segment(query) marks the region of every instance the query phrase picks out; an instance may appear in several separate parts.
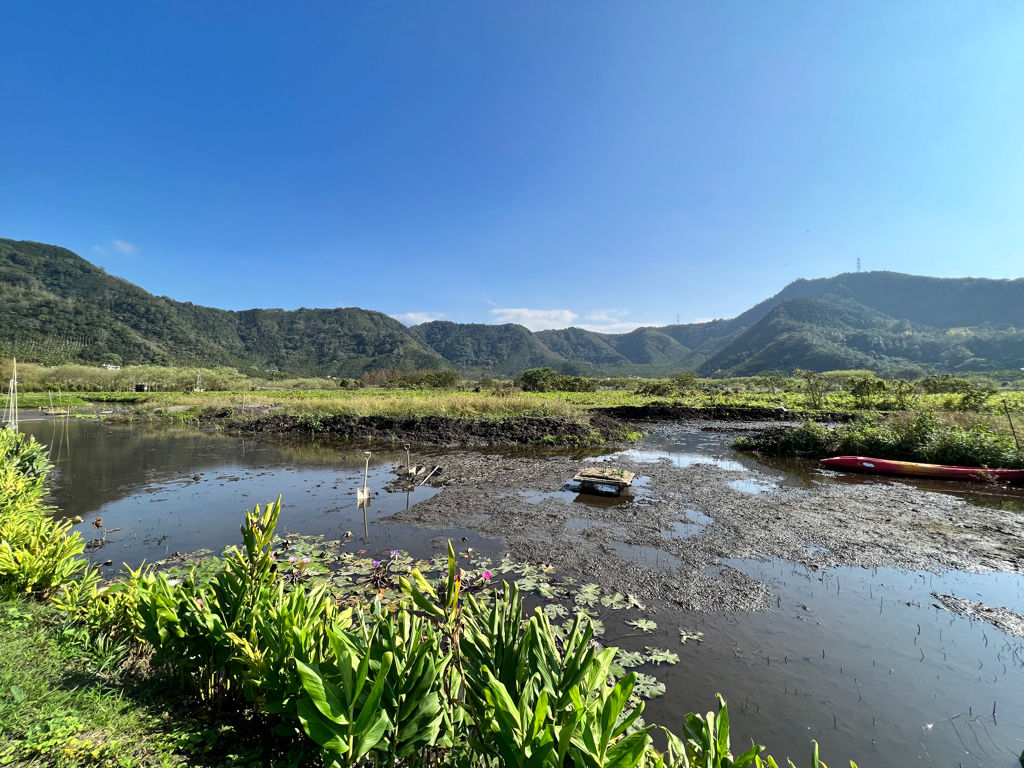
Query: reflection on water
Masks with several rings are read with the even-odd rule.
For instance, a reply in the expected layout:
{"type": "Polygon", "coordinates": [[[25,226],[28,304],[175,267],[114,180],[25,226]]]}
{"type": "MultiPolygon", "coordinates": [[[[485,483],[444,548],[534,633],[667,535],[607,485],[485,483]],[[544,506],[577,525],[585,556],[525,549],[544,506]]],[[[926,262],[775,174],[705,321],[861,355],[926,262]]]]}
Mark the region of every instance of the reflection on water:
{"type": "Polygon", "coordinates": [[[730,447],[732,436],[721,433],[695,430],[675,430],[665,433],[653,433],[646,436],[636,447],[628,449],[616,455],[636,462],[652,462],[667,460],[679,467],[687,467],[702,463],[714,465],[726,470],[744,472],[749,468],[730,447]]]}
{"type": "Polygon", "coordinates": [[[650,569],[664,572],[673,570],[680,565],[679,559],[669,553],[659,549],[647,546],[617,541],[613,541],[605,543],[620,559],[641,565],[650,569]]]}
{"type": "Polygon", "coordinates": [[[685,513],[684,519],[671,523],[669,530],[662,531],[662,535],[666,538],[671,539],[683,539],[692,537],[703,531],[713,520],[713,518],[698,511],[687,509],[685,513]]]}
{"type": "Polygon", "coordinates": [[[1024,641],[937,607],[931,592],[949,593],[1024,612],[1024,590],[1019,574],[934,574],[887,569],[836,568],[821,573],[775,559],[767,562],[739,560],[726,563],[771,586],[779,604],[774,611],[750,614],[718,613],[701,615],[671,610],[656,615],[659,631],[642,639],[624,638],[621,644],[635,650],[649,644],[670,647],[682,656],[679,665],[648,670],[667,684],[666,695],[647,704],[647,721],[677,723],[680,711],[706,711],[718,691],[729,701],[735,744],[768,743],[776,758],[790,757],[799,765],[807,765],[811,739],[818,740],[829,765],[845,765],[850,758],[862,766],[979,766],[1009,768],[1024,747],[1024,641]],[[679,645],[679,627],[703,631],[703,642],[679,645]]]}
{"type": "Polygon", "coordinates": [[[752,478],[750,479],[745,479],[729,481],[726,485],[733,489],[744,493],[757,494],[778,488],[777,484],[765,479],[752,478]]]}
{"type": "Polygon", "coordinates": [[[463,529],[423,530],[410,525],[378,524],[380,519],[435,495],[440,489],[426,485],[401,493],[384,493],[393,465],[405,461],[404,452],[374,451],[368,471],[369,503],[365,517],[357,502],[357,490],[363,486],[364,446],[309,441],[293,444],[273,444],[188,430],[149,430],[110,428],[96,423],[73,422],[62,426],[39,422],[25,427],[42,442],[53,444],[51,455],[56,467],[51,484],[51,499],[64,517],[82,516],[83,522],[75,528],[99,546],[92,554],[96,562],[112,561],[114,566],[159,560],[172,553],[208,549],[216,551],[240,541],[239,529],[245,509],[283,497],[279,533],[321,534],[340,539],[347,530],[362,538],[367,531],[369,551],[403,549],[418,555],[433,554],[432,538],[464,538],[481,553],[504,548],[463,529]],[[92,524],[98,517],[108,534],[102,536],[92,524]]]}
{"type": "MultiPolygon", "coordinates": [[[[599,509],[605,509],[620,506],[636,501],[646,501],[643,497],[637,496],[636,491],[641,490],[646,487],[649,482],[649,477],[634,477],[632,488],[625,489],[619,494],[605,493],[582,492],[578,483],[568,483],[557,491],[547,492],[528,490],[518,491],[514,495],[532,504],[538,504],[548,499],[559,499],[567,503],[576,503],[599,509]]],[[[504,498],[512,494],[504,494],[504,498]]]]}

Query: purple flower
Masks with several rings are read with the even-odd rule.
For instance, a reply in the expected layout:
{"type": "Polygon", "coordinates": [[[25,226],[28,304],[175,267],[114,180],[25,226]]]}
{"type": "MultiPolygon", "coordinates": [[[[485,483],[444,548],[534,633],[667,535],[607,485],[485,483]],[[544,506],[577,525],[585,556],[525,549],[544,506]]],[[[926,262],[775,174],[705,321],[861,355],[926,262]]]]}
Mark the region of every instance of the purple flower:
{"type": "Polygon", "coordinates": [[[276,561],[276,556],[275,554],[271,552],[269,555],[270,560],[275,561],[276,561]]]}
{"type": "Polygon", "coordinates": [[[599,650],[603,647],[601,643],[596,640],[591,639],[593,640],[590,641],[590,646],[595,649],[599,650]]]}
{"type": "Polygon", "coordinates": [[[397,550],[392,550],[388,553],[392,559],[398,559],[400,556],[400,552],[397,550]]]}
{"type": "Polygon", "coordinates": [[[295,563],[296,561],[296,557],[292,556],[290,556],[288,560],[289,563],[295,563]]]}
{"type": "Polygon", "coordinates": [[[372,563],[373,567],[377,568],[378,567],[381,565],[381,561],[375,560],[373,560],[372,563]]]}
{"type": "Polygon", "coordinates": [[[197,600],[197,604],[200,608],[204,607],[204,603],[203,600],[199,599],[197,600]]]}
{"type": "Polygon", "coordinates": [[[488,570],[487,570],[482,573],[482,579],[486,580],[490,580],[492,577],[492,572],[488,570]]]}

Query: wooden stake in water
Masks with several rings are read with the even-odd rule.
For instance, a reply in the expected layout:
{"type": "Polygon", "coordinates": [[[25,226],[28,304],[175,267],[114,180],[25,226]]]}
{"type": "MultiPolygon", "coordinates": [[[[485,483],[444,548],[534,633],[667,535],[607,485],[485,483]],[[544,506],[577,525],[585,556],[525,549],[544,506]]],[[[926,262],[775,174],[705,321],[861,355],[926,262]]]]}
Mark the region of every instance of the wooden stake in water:
{"type": "Polygon", "coordinates": [[[1020,452],[1020,446],[1010,414],[1007,402],[1005,398],[1002,401],[1004,406],[1004,410],[1007,416],[1008,420],[1015,442],[1018,452],[1020,452]]]}

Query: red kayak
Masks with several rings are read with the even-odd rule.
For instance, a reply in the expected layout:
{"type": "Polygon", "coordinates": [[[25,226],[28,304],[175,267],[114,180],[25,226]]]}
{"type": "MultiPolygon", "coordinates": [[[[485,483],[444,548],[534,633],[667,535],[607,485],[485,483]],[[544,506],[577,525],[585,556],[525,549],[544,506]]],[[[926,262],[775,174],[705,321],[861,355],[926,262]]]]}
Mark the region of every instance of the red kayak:
{"type": "Polygon", "coordinates": [[[1024,481],[1024,469],[995,469],[940,465],[880,459],[856,456],[843,456],[820,460],[820,463],[831,469],[840,470],[848,470],[874,473],[973,481],[1004,482],[1024,481]]]}

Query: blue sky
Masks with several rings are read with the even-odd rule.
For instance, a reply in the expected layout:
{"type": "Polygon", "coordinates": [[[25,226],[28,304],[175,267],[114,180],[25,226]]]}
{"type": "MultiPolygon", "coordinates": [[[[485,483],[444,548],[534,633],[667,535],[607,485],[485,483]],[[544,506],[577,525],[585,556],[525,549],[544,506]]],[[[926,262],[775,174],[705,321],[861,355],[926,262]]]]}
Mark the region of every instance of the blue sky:
{"type": "Polygon", "coordinates": [[[60,244],[157,294],[223,308],[363,306],[412,321],[440,317],[463,322],[521,321],[533,328],[574,325],[614,331],[650,324],[733,316],[794,280],[865,268],[947,276],[1021,277],[1024,267],[1024,2],[648,2],[33,3],[10,1],[0,7],[0,236],[60,244]]]}

